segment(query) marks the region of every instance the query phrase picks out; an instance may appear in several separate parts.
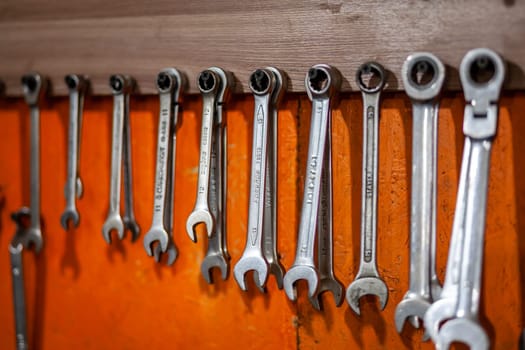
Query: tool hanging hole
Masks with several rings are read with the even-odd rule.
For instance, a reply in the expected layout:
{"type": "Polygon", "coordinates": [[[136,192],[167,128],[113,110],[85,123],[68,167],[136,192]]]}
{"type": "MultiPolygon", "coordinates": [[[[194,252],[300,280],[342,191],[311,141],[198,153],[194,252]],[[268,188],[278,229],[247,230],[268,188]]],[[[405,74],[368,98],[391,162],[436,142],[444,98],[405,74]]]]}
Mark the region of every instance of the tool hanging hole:
{"type": "Polygon", "coordinates": [[[330,82],[329,78],[327,74],[324,70],[317,68],[311,68],[308,72],[308,79],[310,87],[313,91],[319,93],[324,92],[327,88],[330,82]]]}
{"type": "Polygon", "coordinates": [[[36,90],[38,83],[36,77],[32,75],[26,75],[22,77],[22,84],[27,88],[29,92],[33,92],[36,90]]]}
{"type": "Polygon", "coordinates": [[[65,78],[65,82],[68,87],[68,88],[72,90],[77,88],[78,84],[78,82],[73,75],[67,75],[65,78]]]}
{"type": "Polygon", "coordinates": [[[201,91],[206,92],[211,90],[215,87],[216,81],[215,76],[211,71],[205,70],[199,75],[198,84],[201,91]]]}
{"type": "Polygon", "coordinates": [[[123,78],[120,76],[116,75],[112,75],[110,78],[110,85],[115,92],[119,92],[123,89],[124,83],[123,78]]]}
{"type": "Polygon", "coordinates": [[[160,90],[165,91],[169,89],[171,87],[172,81],[171,77],[166,73],[164,72],[162,72],[158,74],[157,81],[157,86],[160,90]]]}
{"type": "Polygon", "coordinates": [[[358,69],[357,75],[358,83],[362,90],[371,92],[379,90],[383,87],[384,83],[384,73],[381,68],[377,64],[371,63],[366,63],[358,69]]]}
{"type": "Polygon", "coordinates": [[[426,87],[434,81],[436,77],[436,67],[434,63],[424,58],[414,63],[410,72],[410,78],[413,83],[418,87],[426,87]]]}
{"type": "Polygon", "coordinates": [[[263,93],[267,91],[269,87],[270,83],[270,78],[264,70],[258,69],[251,75],[250,80],[250,85],[253,91],[259,93],[263,93]]]}
{"type": "Polygon", "coordinates": [[[484,84],[490,81],[494,76],[496,72],[496,67],[492,59],[488,56],[482,55],[473,60],[470,66],[469,74],[472,81],[479,84],[484,84]]]}

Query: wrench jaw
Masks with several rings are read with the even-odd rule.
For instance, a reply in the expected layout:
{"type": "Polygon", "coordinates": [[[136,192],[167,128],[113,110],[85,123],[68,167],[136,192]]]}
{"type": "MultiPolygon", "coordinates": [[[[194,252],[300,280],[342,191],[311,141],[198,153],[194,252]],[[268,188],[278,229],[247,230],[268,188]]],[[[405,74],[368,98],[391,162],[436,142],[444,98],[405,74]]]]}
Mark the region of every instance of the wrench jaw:
{"type": "Polygon", "coordinates": [[[400,333],[402,332],[405,322],[408,318],[414,328],[420,328],[421,324],[420,322],[424,319],[425,314],[427,310],[431,305],[430,301],[423,298],[413,293],[407,293],[401,302],[397,305],[395,313],[395,323],[397,332],[400,333]]]}
{"type": "Polygon", "coordinates": [[[341,306],[344,300],[344,286],[338,280],[333,277],[328,277],[320,279],[319,286],[317,293],[309,299],[314,308],[318,310],[318,311],[322,311],[322,300],[321,295],[325,292],[331,292],[333,296],[335,304],[338,308],[341,306]]]}
{"type": "Polygon", "coordinates": [[[237,263],[234,268],[234,277],[240,287],[243,291],[247,291],[246,276],[249,271],[253,271],[254,282],[261,291],[264,291],[265,286],[268,278],[268,274],[269,268],[267,263],[265,259],[261,256],[251,256],[243,255],[237,263]]]}
{"type": "Polygon", "coordinates": [[[436,301],[430,306],[424,316],[424,321],[426,333],[430,336],[434,344],[438,344],[439,338],[440,326],[446,321],[454,317],[455,313],[456,305],[456,298],[445,298],[436,301]]]}
{"type": "Polygon", "coordinates": [[[273,275],[275,279],[277,286],[279,290],[282,290],[283,286],[283,280],[285,273],[284,267],[276,260],[276,261],[269,263],[268,262],[269,270],[269,274],[273,275]]]}
{"type": "Polygon", "coordinates": [[[167,251],[169,243],[169,236],[167,232],[163,228],[159,227],[151,227],[145,236],[143,242],[144,248],[149,256],[153,256],[153,251],[157,256],[157,250],[160,250],[160,252],[164,253],[167,251]]]}
{"type": "Polygon", "coordinates": [[[214,219],[210,212],[206,209],[195,209],[190,215],[187,220],[186,226],[186,230],[189,237],[193,242],[197,243],[197,238],[195,228],[198,224],[203,223],[205,224],[208,238],[213,234],[215,225],[214,219]]]}
{"type": "Polygon", "coordinates": [[[158,264],[161,260],[161,256],[164,254],[168,255],[166,266],[172,266],[176,260],[178,256],[178,251],[174,243],[170,240],[165,251],[162,250],[162,248],[161,244],[157,244],[154,248],[153,254],[154,258],[154,259],[158,264]]]}
{"type": "Polygon", "coordinates": [[[294,302],[297,300],[297,295],[296,290],[295,283],[300,280],[306,280],[308,284],[308,296],[311,300],[317,293],[319,288],[319,274],[315,267],[310,265],[302,264],[294,264],[287,272],[284,277],[283,282],[283,286],[286,294],[289,299],[294,302]]]}
{"type": "Polygon", "coordinates": [[[117,236],[121,241],[124,237],[124,224],[121,217],[118,213],[113,213],[115,214],[110,213],[105,222],[102,228],[103,237],[109,245],[112,241],[111,236],[111,232],[114,231],[117,233],[117,236]]]}
{"type": "Polygon", "coordinates": [[[77,210],[73,207],[74,208],[66,208],[62,215],[60,220],[62,226],[65,230],[69,230],[72,226],[74,228],[78,227],[80,221],[80,217],[77,210]]]}
{"type": "Polygon", "coordinates": [[[354,312],[358,315],[360,315],[360,306],[359,301],[362,296],[367,295],[373,295],[378,297],[381,311],[385,308],[388,300],[388,290],[387,286],[384,281],[379,278],[375,277],[360,277],[362,278],[357,278],[351,283],[346,292],[346,299],[349,305],[354,312]]]}
{"type": "Polygon", "coordinates": [[[27,249],[34,247],[35,252],[38,254],[41,250],[43,245],[43,241],[40,228],[31,228],[29,223],[31,216],[30,209],[27,207],[23,207],[16,212],[11,214],[11,219],[15,222],[17,227],[15,235],[11,242],[11,246],[16,247],[20,245],[27,249]]]}
{"type": "Polygon", "coordinates": [[[458,342],[463,343],[469,346],[470,349],[483,350],[488,350],[490,346],[490,341],[484,330],[477,321],[467,318],[456,318],[445,323],[439,331],[438,340],[436,344],[436,348],[442,350],[448,350],[453,342],[458,342]]]}
{"type": "Polygon", "coordinates": [[[123,223],[124,231],[126,230],[130,232],[132,237],[132,242],[135,242],[138,238],[140,234],[140,228],[133,217],[124,216],[122,220],[123,220],[123,223]]]}
{"type": "Polygon", "coordinates": [[[227,280],[229,273],[229,259],[221,254],[212,254],[206,256],[201,264],[201,273],[208,284],[214,284],[212,272],[213,268],[218,268],[220,271],[222,280],[227,280]]]}

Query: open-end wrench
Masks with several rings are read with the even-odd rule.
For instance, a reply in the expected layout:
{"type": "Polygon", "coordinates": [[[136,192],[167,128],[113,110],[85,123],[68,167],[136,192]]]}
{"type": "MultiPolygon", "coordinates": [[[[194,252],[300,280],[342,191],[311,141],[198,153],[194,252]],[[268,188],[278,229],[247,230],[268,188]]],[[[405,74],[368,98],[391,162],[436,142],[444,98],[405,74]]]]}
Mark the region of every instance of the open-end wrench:
{"type": "Polygon", "coordinates": [[[357,81],[362,93],[364,103],[363,114],[363,163],[362,186],[361,233],[360,266],[354,281],[348,287],[346,293],[346,300],[356,314],[360,315],[360,298],[365,295],[376,295],[379,299],[381,310],[385,308],[388,298],[388,290],[386,284],[380,277],[377,269],[376,254],[377,226],[378,167],[378,156],[379,108],[380,94],[385,82],[385,72],[379,64],[370,62],[362,65],[356,74],[357,81]],[[372,74],[379,77],[379,83],[374,87],[367,86],[363,80],[363,74],[372,74]]]}
{"type": "Polygon", "coordinates": [[[69,98],[70,102],[69,115],[68,148],[68,164],[67,179],[64,191],[66,202],[66,207],[61,217],[61,224],[64,229],[68,230],[70,221],[74,227],[77,227],[80,219],[75,203],[76,199],[82,197],[83,187],[79,172],[79,166],[80,144],[81,137],[84,96],[87,90],[89,82],[85,76],[81,75],[70,74],[65,77],[65,82],[69,90],[69,98]]]}
{"type": "Polygon", "coordinates": [[[497,104],[505,75],[505,64],[499,55],[492,50],[481,48],[469,51],[462,60],[460,67],[460,76],[467,103],[465,107],[463,129],[465,136],[470,142],[470,156],[467,163],[462,163],[462,167],[467,167],[464,230],[464,239],[461,259],[458,289],[457,302],[453,319],[446,322],[439,331],[436,347],[440,349],[448,349],[452,343],[459,342],[469,345],[471,349],[488,349],[490,345],[490,340],[478,321],[478,314],[481,291],[481,285],[488,185],[492,142],[497,133],[498,110],[497,104]]]}
{"type": "Polygon", "coordinates": [[[25,231],[24,235],[27,243],[23,246],[27,249],[30,244],[34,245],[35,252],[38,253],[42,247],[43,243],[41,231],[40,214],[40,118],[39,103],[45,94],[46,86],[46,79],[37,73],[30,73],[22,77],[22,83],[24,98],[30,109],[30,222],[30,226],[25,231]]]}
{"type": "MultiPolygon", "coordinates": [[[[128,137],[123,134],[129,135],[129,131],[127,125],[129,126],[129,96],[134,86],[134,82],[131,77],[123,75],[112,75],[110,78],[110,84],[114,96],[113,113],[112,140],[111,168],[110,181],[110,202],[108,215],[102,229],[104,239],[111,244],[111,231],[115,230],[119,239],[124,239],[124,223],[120,213],[120,201],[122,160],[124,151],[129,146],[124,144],[125,140],[127,144],[128,137]]],[[[130,157],[130,152],[126,152],[125,158],[130,157]]],[[[128,173],[127,168],[123,172],[128,173]]],[[[127,183],[130,178],[124,180],[127,183]]],[[[130,164],[126,165],[129,169],[130,164]]]]}
{"type": "Polygon", "coordinates": [[[433,296],[431,288],[431,275],[435,273],[435,255],[432,251],[435,246],[436,218],[436,203],[437,143],[437,126],[439,107],[438,98],[445,80],[445,67],[437,57],[429,53],[414,53],[407,58],[402,69],[402,75],[407,95],[411,98],[413,106],[412,112],[413,118],[412,170],[410,244],[410,276],[409,289],[400,303],[396,306],[395,320],[397,332],[401,332],[406,319],[410,319],[413,326],[418,328],[433,300],[433,296]]]}
{"type": "Polygon", "coordinates": [[[309,299],[312,304],[317,310],[321,310],[321,294],[327,291],[332,293],[337,308],[343,303],[344,297],[344,285],[335,277],[333,267],[333,205],[333,192],[332,163],[331,118],[328,122],[326,141],[321,179],[320,196],[317,225],[318,245],[318,258],[319,286],[315,295],[309,299]]]}
{"type": "Polygon", "coordinates": [[[207,69],[200,73],[197,83],[203,98],[203,104],[199,164],[196,203],[192,212],[189,216],[186,223],[186,231],[192,241],[196,242],[195,226],[200,223],[205,223],[208,237],[213,234],[215,223],[214,219],[210,212],[208,199],[209,193],[210,172],[212,145],[214,122],[214,113],[217,102],[217,98],[221,92],[219,89],[222,84],[219,77],[214,71],[207,69]]]}
{"type": "Polygon", "coordinates": [[[218,91],[215,104],[212,107],[212,125],[210,132],[212,132],[209,177],[209,191],[207,191],[209,207],[210,213],[214,221],[214,231],[208,241],[207,252],[201,264],[201,272],[206,281],[211,284],[213,281],[211,272],[213,268],[218,268],[221,272],[221,276],[224,281],[229,275],[230,257],[227,250],[226,227],[226,202],[227,180],[227,137],[226,120],[223,115],[223,110],[224,104],[228,98],[234,81],[233,76],[229,73],[217,67],[212,67],[207,69],[219,78],[216,82],[218,91]]]}
{"type": "Polygon", "coordinates": [[[266,171],[265,192],[265,205],[263,223],[263,253],[269,268],[269,273],[274,275],[278,288],[282,290],[282,283],[285,270],[279,260],[279,256],[277,248],[277,203],[278,181],[277,171],[278,147],[278,106],[288,86],[287,78],[285,73],[274,67],[265,67],[274,74],[276,81],[276,87],[272,96],[270,107],[270,117],[268,131],[268,140],[266,171]]]}
{"type": "Polygon", "coordinates": [[[254,95],[255,104],[254,108],[253,139],[252,151],[250,191],[248,223],[248,229],[245,249],[240,259],[234,267],[234,277],[242,290],[247,290],[246,281],[246,275],[249,271],[253,271],[255,281],[259,288],[264,289],[268,276],[269,266],[264,256],[263,245],[263,228],[266,205],[267,176],[268,146],[268,133],[271,121],[270,110],[270,105],[272,101],[272,96],[279,88],[276,76],[270,71],[266,69],[257,69],[251,74],[249,86],[254,95]]]}
{"type": "Polygon", "coordinates": [[[177,256],[177,251],[172,239],[174,182],[174,174],[176,142],[176,133],[179,105],[180,92],[184,86],[183,75],[174,68],[167,68],[158,73],[156,82],[160,100],[160,106],[157,147],[156,177],[154,191],[154,204],[151,227],[144,237],[144,248],[149,256],[155,255],[156,260],[160,260],[161,253],[168,252],[168,265],[172,264],[177,256]]]}
{"type": "Polygon", "coordinates": [[[341,75],[336,68],[323,64],[319,64],[310,68],[305,78],[305,85],[307,93],[312,102],[311,124],[304,191],[295,261],[284,277],[283,282],[284,289],[289,299],[293,301],[297,299],[295,284],[298,280],[306,280],[308,284],[308,295],[310,299],[317,293],[319,285],[319,274],[314,262],[314,252],[320,195],[321,179],[328,127],[328,121],[331,117],[330,103],[336,92],[340,89],[341,81],[341,75]]]}

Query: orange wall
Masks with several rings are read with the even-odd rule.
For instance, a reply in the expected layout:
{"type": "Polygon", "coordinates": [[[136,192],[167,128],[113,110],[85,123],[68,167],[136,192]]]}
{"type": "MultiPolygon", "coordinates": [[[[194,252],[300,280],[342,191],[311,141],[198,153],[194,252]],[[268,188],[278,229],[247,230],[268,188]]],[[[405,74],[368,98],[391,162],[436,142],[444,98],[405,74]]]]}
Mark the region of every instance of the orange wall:
{"type": "MultiPolygon", "coordinates": [[[[312,348],[431,349],[431,344],[419,342],[423,333],[406,328],[402,336],[396,333],[393,322],[394,309],[408,288],[409,238],[409,182],[411,143],[411,104],[403,93],[386,95],[382,103],[380,129],[380,150],[378,248],[379,270],[389,287],[390,294],[386,309],[380,313],[374,299],[362,300],[362,318],[355,316],[346,303],[337,309],[330,294],[325,297],[325,309],[321,314],[311,307],[306,297],[305,285],[300,283],[298,304],[291,303],[270,276],[268,295],[260,294],[250,280],[250,292],[242,292],[231,276],[224,282],[215,274],[216,285],[207,285],[200,274],[200,263],[206,250],[202,232],[196,245],[185,234],[185,221],[194,204],[197,176],[201,102],[197,95],[184,100],[183,124],[178,135],[176,175],[175,240],[181,254],[173,267],[155,264],[143,250],[142,239],[151,222],[158,107],[158,97],[133,97],[131,102],[135,211],[142,230],[140,240],[132,244],[129,236],[108,246],[100,231],[108,210],[111,117],[112,101],[110,97],[91,98],[86,101],[81,157],[81,176],[84,182],[84,196],[78,203],[82,223],[76,231],[64,232],[58,220],[64,208],[63,187],[65,182],[68,109],[68,98],[52,98],[43,106],[41,118],[42,151],[42,216],[44,220],[44,248],[36,259],[32,253],[24,254],[30,339],[35,349],[96,349],[193,348],[308,349],[312,348]]],[[[525,313],[522,288],[525,272],[521,256],[525,256],[525,138],[525,93],[508,93],[501,101],[498,136],[493,149],[489,195],[481,319],[496,349],[516,348],[525,313]]],[[[346,94],[333,114],[334,209],[335,261],[336,275],[347,287],[357,272],[359,255],[362,139],[362,106],[360,94],[346,94]]],[[[0,257],[0,349],[14,348],[14,332],[11,281],[7,248],[15,228],[8,215],[29,201],[28,144],[28,110],[21,99],[0,100],[0,197],[0,257]]],[[[309,131],[310,104],[305,95],[289,95],[280,109],[278,218],[279,248],[284,266],[290,267],[294,258],[309,131]]],[[[228,243],[234,266],[244,247],[247,221],[253,98],[239,95],[228,105],[228,243]]],[[[443,97],[440,110],[438,184],[438,274],[443,278],[454,208],[463,141],[462,128],[463,98],[460,94],[443,97]]]]}

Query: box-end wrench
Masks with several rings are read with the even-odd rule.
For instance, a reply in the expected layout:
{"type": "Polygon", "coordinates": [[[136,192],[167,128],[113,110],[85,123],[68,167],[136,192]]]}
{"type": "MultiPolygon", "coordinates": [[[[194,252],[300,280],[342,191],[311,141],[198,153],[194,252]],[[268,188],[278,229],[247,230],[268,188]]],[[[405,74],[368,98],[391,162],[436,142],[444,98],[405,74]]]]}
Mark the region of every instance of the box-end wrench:
{"type": "Polygon", "coordinates": [[[332,167],[332,157],[331,118],[328,122],[326,141],[321,179],[320,197],[317,226],[318,244],[318,256],[319,286],[315,295],[309,299],[312,305],[319,311],[322,309],[321,298],[321,294],[327,291],[331,292],[337,307],[342,305],[344,298],[344,285],[335,277],[333,267],[333,188],[332,167]]]}
{"type": "Polygon", "coordinates": [[[341,84],[341,75],[336,68],[323,64],[319,64],[310,68],[305,78],[305,87],[312,104],[311,122],[303,200],[299,229],[295,261],[284,277],[283,282],[284,289],[289,299],[293,301],[297,299],[295,284],[298,280],[306,280],[308,284],[308,295],[311,299],[318,291],[319,274],[314,262],[314,251],[320,194],[322,168],[326,144],[326,137],[328,130],[328,121],[331,116],[330,103],[335,94],[339,91],[341,84]]]}
{"type": "MultiPolygon", "coordinates": [[[[409,289],[401,302],[396,306],[395,321],[397,331],[401,332],[407,318],[415,328],[419,328],[426,311],[431,305],[433,298],[431,277],[436,274],[435,268],[436,212],[437,134],[439,103],[438,99],[445,79],[445,68],[442,62],[434,55],[425,52],[411,54],[406,60],[402,69],[402,76],[406,91],[412,102],[413,125],[412,164],[410,246],[410,264],[409,289]]],[[[440,289],[439,282],[436,277],[437,286],[433,290],[440,289]]]]}
{"type": "Polygon", "coordinates": [[[213,268],[218,268],[221,272],[221,276],[224,281],[229,276],[230,261],[230,257],[227,250],[226,227],[226,202],[227,180],[227,135],[226,120],[224,116],[224,104],[229,97],[230,92],[233,86],[234,79],[231,73],[217,67],[212,67],[208,69],[215,74],[219,79],[217,83],[219,84],[216,102],[213,108],[212,136],[209,182],[210,187],[208,193],[209,210],[214,220],[214,231],[208,241],[207,252],[201,264],[201,272],[206,281],[211,284],[213,280],[211,272],[213,268]]]}
{"type": "Polygon", "coordinates": [[[81,137],[84,97],[89,85],[89,82],[86,77],[82,75],[70,74],[65,77],[65,82],[69,90],[69,119],[68,142],[68,164],[67,179],[64,191],[66,202],[66,207],[61,217],[61,225],[67,231],[71,222],[73,227],[77,227],[79,223],[80,217],[76,208],[75,200],[82,196],[83,186],[79,173],[80,143],[81,137]]]}
{"type": "Polygon", "coordinates": [[[240,259],[234,267],[234,276],[241,289],[247,291],[246,274],[252,270],[256,285],[260,288],[264,289],[268,276],[269,265],[264,256],[263,246],[264,234],[263,226],[264,222],[266,192],[268,151],[268,133],[271,121],[270,108],[273,93],[279,93],[280,85],[278,85],[276,76],[270,71],[266,69],[257,69],[250,76],[249,85],[255,99],[254,111],[252,155],[248,223],[248,228],[245,249],[240,259]]]}
{"type": "Polygon", "coordinates": [[[265,68],[273,73],[276,79],[276,88],[273,93],[270,108],[270,118],[268,130],[268,145],[267,154],[265,190],[265,205],[263,223],[263,250],[264,256],[269,267],[269,274],[274,274],[278,289],[282,289],[282,283],[285,271],[279,260],[277,245],[278,238],[277,215],[278,169],[278,106],[288,87],[288,79],[285,72],[271,66],[265,68]]]}
{"type": "Polygon", "coordinates": [[[172,240],[173,206],[174,175],[176,131],[181,90],[184,86],[183,75],[174,68],[165,68],[157,75],[156,84],[159,92],[160,106],[158,129],[156,173],[154,192],[154,203],[151,227],[144,237],[144,248],[149,256],[155,255],[155,259],[160,259],[161,253],[168,252],[168,265],[172,264],[177,256],[177,250],[172,240]]]}
{"type": "MultiPolygon", "coordinates": [[[[124,239],[124,223],[120,213],[121,170],[122,169],[124,149],[129,145],[123,145],[127,139],[126,124],[129,125],[129,96],[134,86],[134,82],[131,77],[123,75],[112,75],[109,82],[114,96],[113,111],[112,142],[110,186],[110,202],[108,215],[102,229],[104,239],[111,244],[111,231],[115,230],[119,239],[124,239]]],[[[126,152],[125,159],[130,152],[126,152]]],[[[127,173],[127,169],[125,169],[124,173],[127,173]]],[[[132,232],[133,236],[136,233],[132,232]]]]}
{"type": "Polygon", "coordinates": [[[39,103],[45,94],[47,84],[47,80],[38,73],[30,73],[22,77],[22,83],[24,98],[30,109],[30,222],[30,226],[26,229],[24,234],[27,244],[23,247],[28,248],[29,244],[33,244],[36,254],[41,250],[43,243],[41,231],[40,214],[40,118],[39,103]]]}
{"type": "Polygon", "coordinates": [[[363,157],[361,227],[360,266],[354,281],[348,287],[346,293],[346,299],[349,305],[356,314],[360,315],[360,298],[365,295],[376,295],[379,299],[381,310],[385,308],[388,298],[388,290],[384,281],[380,278],[377,268],[376,256],[377,226],[378,167],[379,109],[380,95],[385,83],[385,72],[379,64],[370,62],[362,65],[356,74],[357,82],[361,89],[364,103],[363,114],[363,157]],[[363,81],[363,74],[371,75],[369,83],[375,82],[371,78],[378,77],[379,81],[375,87],[369,86],[363,81]]]}
{"type": "Polygon", "coordinates": [[[488,349],[490,345],[490,340],[478,321],[478,314],[481,291],[481,283],[483,263],[483,250],[484,244],[488,186],[492,143],[497,131],[498,111],[498,101],[505,74],[505,64],[501,57],[490,49],[480,48],[469,51],[462,60],[460,67],[460,77],[466,100],[463,129],[466,138],[470,139],[470,157],[467,163],[461,165],[467,167],[466,203],[464,225],[464,241],[460,267],[460,281],[458,285],[458,295],[454,318],[446,322],[439,331],[437,347],[441,349],[448,349],[452,343],[459,342],[469,345],[471,349],[488,349]]]}

